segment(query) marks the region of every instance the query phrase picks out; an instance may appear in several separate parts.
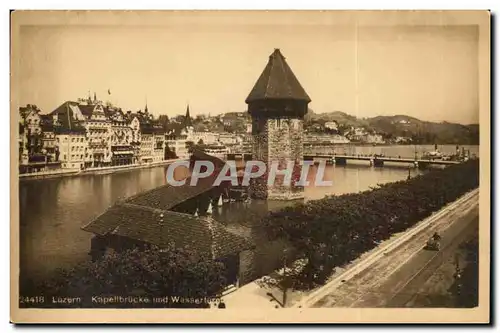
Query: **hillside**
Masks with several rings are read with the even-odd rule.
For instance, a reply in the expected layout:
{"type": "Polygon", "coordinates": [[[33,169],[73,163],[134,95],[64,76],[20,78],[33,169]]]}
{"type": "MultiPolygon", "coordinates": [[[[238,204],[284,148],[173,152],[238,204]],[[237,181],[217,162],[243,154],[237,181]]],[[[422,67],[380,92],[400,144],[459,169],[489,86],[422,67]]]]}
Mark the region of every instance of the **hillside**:
{"type": "Polygon", "coordinates": [[[460,144],[479,144],[479,124],[469,125],[465,125],[447,122],[440,123],[423,121],[413,117],[398,115],[395,116],[380,116],[368,119],[370,126],[378,132],[382,132],[390,136],[403,136],[412,137],[417,143],[460,144]]]}
{"type": "Polygon", "coordinates": [[[311,122],[316,122],[324,125],[325,122],[336,121],[340,124],[347,126],[362,127],[366,127],[370,125],[366,120],[360,119],[356,117],[341,111],[335,111],[328,113],[319,113],[321,114],[316,113],[311,109],[309,109],[307,115],[306,113],[305,119],[306,123],[311,122]]]}
{"type": "Polygon", "coordinates": [[[358,118],[340,111],[318,114],[310,109],[306,117],[306,126],[311,125],[315,123],[323,125],[328,121],[337,121],[340,126],[339,128],[354,127],[362,127],[370,131],[374,131],[381,134],[386,138],[390,139],[398,136],[411,137],[413,142],[425,144],[479,144],[479,124],[465,125],[447,122],[438,123],[434,122],[423,121],[413,117],[403,115],[387,116],[380,116],[364,119],[358,118]]]}

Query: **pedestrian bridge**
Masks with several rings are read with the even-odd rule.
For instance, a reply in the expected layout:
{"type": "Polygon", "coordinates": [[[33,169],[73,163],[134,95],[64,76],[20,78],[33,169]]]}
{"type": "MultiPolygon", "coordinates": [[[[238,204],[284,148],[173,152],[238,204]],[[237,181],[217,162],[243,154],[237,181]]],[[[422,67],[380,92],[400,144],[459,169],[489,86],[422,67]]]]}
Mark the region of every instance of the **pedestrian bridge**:
{"type": "Polygon", "coordinates": [[[369,161],[371,166],[380,167],[384,166],[384,162],[398,163],[413,164],[420,168],[424,168],[430,165],[452,165],[462,163],[459,161],[455,161],[436,159],[421,159],[398,157],[392,157],[376,155],[342,155],[332,154],[334,155],[326,154],[310,154],[308,155],[304,155],[304,160],[319,162],[324,160],[328,163],[334,163],[337,165],[346,165],[348,160],[369,161]]]}
{"type": "MultiPolygon", "coordinates": [[[[419,168],[425,168],[430,165],[445,165],[443,166],[458,164],[462,161],[457,161],[437,159],[412,158],[408,157],[372,155],[359,155],[337,154],[306,153],[303,157],[305,161],[313,161],[317,163],[325,160],[327,164],[346,165],[348,160],[355,161],[368,161],[372,165],[376,167],[383,167],[385,162],[411,164],[419,168]]],[[[238,154],[227,154],[226,159],[229,160],[242,160],[246,161],[251,159],[252,155],[251,153],[240,153],[238,154]]]]}

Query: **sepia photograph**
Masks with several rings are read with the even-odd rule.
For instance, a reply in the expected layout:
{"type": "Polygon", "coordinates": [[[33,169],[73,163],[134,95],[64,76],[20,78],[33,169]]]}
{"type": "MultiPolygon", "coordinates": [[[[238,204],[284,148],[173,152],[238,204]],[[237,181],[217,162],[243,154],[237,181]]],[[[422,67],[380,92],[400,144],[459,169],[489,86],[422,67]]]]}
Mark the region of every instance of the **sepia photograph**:
{"type": "Polygon", "coordinates": [[[11,97],[10,112],[11,184],[11,320],[16,323],[71,322],[199,322],[488,323],[490,306],[490,12],[482,11],[27,11],[11,11],[11,97]]]}

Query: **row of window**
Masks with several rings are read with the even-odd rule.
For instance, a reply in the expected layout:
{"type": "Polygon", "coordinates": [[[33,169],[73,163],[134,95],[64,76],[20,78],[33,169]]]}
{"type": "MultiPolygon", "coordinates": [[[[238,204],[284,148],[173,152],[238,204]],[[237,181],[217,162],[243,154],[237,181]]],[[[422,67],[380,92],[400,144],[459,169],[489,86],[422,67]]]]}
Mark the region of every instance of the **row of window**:
{"type": "MultiPolygon", "coordinates": [[[[75,154],[71,154],[70,156],[72,160],[77,159],[78,159],[79,155],[80,157],[80,159],[83,159],[83,154],[80,155],[75,154]]],[[[63,154],[63,158],[61,159],[66,160],[66,154],[63,154]]]]}
{"type": "MultiPolygon", "coordinates": [[[[75,137],[71,138],[71,142],[84,142],[84,138],[83,137],[77,138],[73,138],[75,137]]],[[[69,138],[65,137],[64,137],[62,141],[65,142],[69,141],[67,139],[69,138]]],[[[60,142],[60,138],[58,137],[56,138],[57,142],[60,142]]]]}

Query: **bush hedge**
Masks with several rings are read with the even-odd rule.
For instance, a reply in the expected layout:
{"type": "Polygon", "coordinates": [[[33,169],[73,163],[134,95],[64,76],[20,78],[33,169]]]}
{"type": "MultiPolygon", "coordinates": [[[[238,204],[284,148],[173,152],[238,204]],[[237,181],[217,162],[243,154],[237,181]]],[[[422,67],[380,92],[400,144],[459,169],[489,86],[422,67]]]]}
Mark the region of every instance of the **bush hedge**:
{"type": "Polygon", "coordinates": [[[311,288],[326,281],[336,267],[343,266],[396,233],[403,231],[420,221],[479,185],[479,160],[469,160],[467,162],[442,169],[436,169],[408,180],[380,185],[370,190],[358,193],[326,197],[322,199],[292,206],[271,214],[265,219],[264,224],[271,239],[282,237],[288,240],[297,251],[300,258],[307,259],[307,264],[294,283],[294,288],[311,288]]]}

